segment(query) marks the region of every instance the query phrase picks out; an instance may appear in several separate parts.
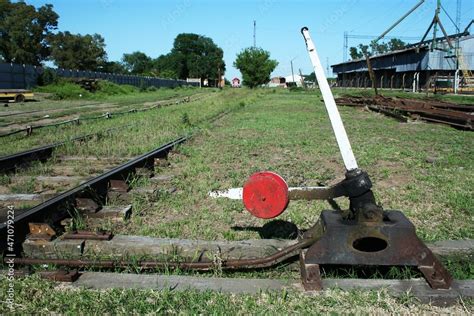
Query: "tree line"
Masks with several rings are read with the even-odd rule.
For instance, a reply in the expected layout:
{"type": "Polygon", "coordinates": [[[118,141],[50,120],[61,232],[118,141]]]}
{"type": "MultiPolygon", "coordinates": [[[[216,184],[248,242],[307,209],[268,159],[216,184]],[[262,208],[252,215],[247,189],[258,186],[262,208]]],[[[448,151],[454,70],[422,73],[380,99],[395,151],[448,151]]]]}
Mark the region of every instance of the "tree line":
{"type": "Polygon", "coordinates": [[[211,38],[196,34],[184,33],[177,35],[172,49],[169,53],[153,58],[140,51],[123,54],[121,61],[109,61],[107,57],[105,39],[99,34],[74,34],[68,31],[58,31],[58,24],[59,16],[54,10],[53,5],[47,4],[37,8],[24,2],[12,2],[8,0],[0,0],[0,61],[11,63],[26,64],[40,66],[47,61],[51,61],[59,68],[153,76],[165,78],[184,79],[192,77],[199,78],[217,79],[219,75],[225,72],[225,64],[223,58],[223,50],[216,45],[211,38]]]}
{"type": "Polygon", "coordinates": [[[396,38],[392,38],[389,42],[383,43],[378,43],[373,41],[368,45],[360,44],[355,47],[350,47],[349,52],[350,56],[352,60],[360,59],[365,57],[364,54],[366,54],[369,56],[377,55],[397,50],[400,50],[405,48],[407,44],[401,40],[396,38]]]}
{"type": "MultiPolygon", "coordinates": [[[[216,80],[225,73],[226,67],[223,58],[223,50],[215,44],[211,38],[193,33],[184,33],[178,34],[169,53],[153,58],[140,51],[125,53],[120,61],[109,61],[107,57],[105,39],[99,34],[74,34],[68,31],[58,31],[58,24],[59,16],[54,10],[53,5],[46,4],[37,8],[22,1],[13,3],[9,0],[0,0],[0,61],[3,62],[41,66],[44,62],[51,61],[59,68],[79,70],[141,75],[177,79],[196,78],[216,80]]],[[[260,48],[251,47],[242,50],[236,57],[234,66],[241,71],[244,85],[254,88],[268,82],[272,71],[276,68],[278,62],[270,58],[270,53],[260,48]]]]}

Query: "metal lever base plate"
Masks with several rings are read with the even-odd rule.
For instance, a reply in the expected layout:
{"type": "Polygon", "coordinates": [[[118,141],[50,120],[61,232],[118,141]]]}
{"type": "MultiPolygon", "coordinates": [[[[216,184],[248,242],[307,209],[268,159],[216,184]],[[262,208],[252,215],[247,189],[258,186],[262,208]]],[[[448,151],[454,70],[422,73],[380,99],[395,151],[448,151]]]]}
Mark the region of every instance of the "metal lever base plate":
{"type": "Polygon", "coordinates": [[[345,220],[339,211],[323,211],[321,215],[321,223],[324,232],[319,240],[307,249],[300,257],[302,281],[306,290],[318,290],[322,289],[319,265],[347,265],[370,266],[415,266],[421,271],[429,285],[434,289],[449,289],[453,278],[427,246],[416,236],[415,227],[400,211],[385,211],[383,222],[358,223],[354,220],[345,220]]]}

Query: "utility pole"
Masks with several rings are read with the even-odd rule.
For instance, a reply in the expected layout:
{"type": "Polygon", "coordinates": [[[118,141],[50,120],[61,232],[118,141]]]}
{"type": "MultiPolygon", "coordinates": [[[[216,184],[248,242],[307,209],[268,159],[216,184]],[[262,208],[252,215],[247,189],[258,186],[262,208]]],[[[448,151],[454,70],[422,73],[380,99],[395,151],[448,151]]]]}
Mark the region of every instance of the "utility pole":
{"type": "Polygon", "coordinates": [[[256,48],[256,20],[254,20],[253,23],[253,47],[256,48]]]}
{"type": "MultiPolygon", "coordinates": [[[[425,0],[420,0],[417,4],[406,13],[398,20],[383,33],[375,40],[375,43],[379,41],[381,39],[394,28],[409,15],[414,11],[420,6],[424,3],[425,0]]],[[[439,11],[440,4],[441,3],[438,3],[438,9],[439,11]]],[[[439,0],[437,1],[439,2],[439,0]]]]}
{"type": "MultiPolygon", "coordinates": [[[[461,23],[461,8],[462,2],[461,0],[457,0],[456,15],[456,25],[457,33],[460,33],[461,23]]],[[[460,42],[459,37],[457,37],[455,47],[455,53],[458,58],[456,58],[456,69],[459,70],[459,58],[460,50],[459,52],[460,42]]]]}
{"type": "Polygon", "coordinates": [[[344,31],[344,35],[343,48],[343,62],[347,61],[348,60],[347,56],[348,46],[348,32],[346,31],[344,31]]]}
{"type": "MultiPolygon", "coordinates": [[[[438,23],[434,23],[433,28],[433,35],[431,51],[433,51],[433,50],[436,46],[437,29],[438,23]]],[[[437,6],[435,12],[435,19],[439,21],[439,16],[441,8],[441,0],[437,0],[437,6]]]]}
{"type": "Polygon", "coordinates": [[[461,12],[462,2],[461,0],[457,0],[456,15],[456,25],[458,34],[460,32],[461,24],[461,12]]]}
{"type": "Polygon", "coordinates": [[[291,67],[292,77],[292,81],[295,82],[294,74],[293,69],[293,61],[296,57],[292,59],[291,58],[290,64],[291,62],[291,67]]]}
{"type": "Polygon", "coordinates": [[[330,70],[329,62],[329,58],[327,56],[326,61],[327,65],[326,69],[327,73],[327,77],[329,78],[330,70]]]}
{"type": "Polygon", "coordinates": [[[299,69],[299,72],[301,80],[302,85],[305,90],[307,88],[306,84],[304,80],[304,77],[302,73],[301,69],[299,69]]]}
{"type": "Polygon", "coordinates": [[[450,39],[443,26],[439,17],[439,15],[441,7],[441,0],[437,0],[437,6],[434,17],[432,21],[427,30],[423,36],[420,42],[419,41],[418,49],[421,47],[425,39],[429,33],[432,27],[433,27],[433,37],[431,46],[430,51],[433,51],[436,45],[436,37],[437,29],[438,25],[443,34],[448,44],[450,49],[454,48],[450,39]]]}
{"type": "Polygon", "coordinates": [[[370,58],[366,52],[364,52],[364,54],[368,68],[369,75],[372,82],[372,86],[374,90],[375,94],[375,96],[378,96],[378,93],[376,79],[375,73],[373,70],[370,60],[370,58]]]}

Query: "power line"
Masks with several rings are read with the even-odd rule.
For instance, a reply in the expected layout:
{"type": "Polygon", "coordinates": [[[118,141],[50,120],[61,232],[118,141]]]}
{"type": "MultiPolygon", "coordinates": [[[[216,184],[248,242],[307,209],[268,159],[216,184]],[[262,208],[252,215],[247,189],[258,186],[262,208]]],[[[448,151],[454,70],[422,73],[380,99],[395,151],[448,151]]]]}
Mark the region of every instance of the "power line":
{"type": "MultiPolygon", "coordinates": [[[[371,40],[378,38],[378,36],[370,35],[358,35],[354,34],[350,35],[347,31],[344,32],[343,51],[343,61],[347,61],[348,59],[348,48],[349,50],[348,44],[349,38],[352,39],[373,39],[371,40]]],[[[408,41],[414,41],[414,40],[418,41],[420,37],[400,36],[384,36],[385,39],[398,39],[408,41]]]]}
{"type": "Polygon", "coordinates": [[[458,33],[461,27],[461,10],[462,2],[461,0],[457,0],[456,15],[456,22],[455,24],[458,31],[458,33]]]}
{"type": "Polygon", "coordinates": [[[384,20],[395,11],[395,9],[399,8],[400,6],[404,4],[405,0],[401,0],[392,7],[385,11],[385,13],[379,14],[377,14],[372,18],[367,21],[367,19],[365,22],[361,23],[355,27],[352,28],[349,32],[355,31],[356,30],[364,26],[369,25],[376,20],[380,19],[384,20]]]}
{"type": "MultiPolygon", "coordinates": [[[[460,27],[457,22],[458,21],[454,22],[453,20],[444,7],[444,6],[441,5],[441,7],[443,11],[449,19],[452,22],[455,27],[457,32],[459,32],[460,28],[460,27]]],[[[458,5],[460,5],[460,1],[458,0],[458,5]]],[[[458,14],[456,17],[456,21],[458,18],[458,14]]]]}
{"type": "Polygon", "coordinates": [[[254,19],[253,24],[253,47],[256,48],[256,22],[254,19]]]}
{"type": "MultiPolygon", "coordinates": [[[[418,40],[419,38],[420,37],[408,36],[384,36],[385,39],[392,39],[411,40],[418,40]]],[[[369,35],[347,35],[348,38],[363,39],[374,39],[378,37],[379,36],[369,35]]]]}

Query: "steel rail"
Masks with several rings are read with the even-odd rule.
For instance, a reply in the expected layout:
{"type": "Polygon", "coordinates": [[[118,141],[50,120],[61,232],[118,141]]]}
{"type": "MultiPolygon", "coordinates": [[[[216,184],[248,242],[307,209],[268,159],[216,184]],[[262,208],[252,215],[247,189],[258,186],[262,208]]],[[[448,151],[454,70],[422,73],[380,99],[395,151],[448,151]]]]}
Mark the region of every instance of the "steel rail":
{"type": "Polygon", "coordinates": [[[4,262],[12,261],[16,264],[34,265],[35,264],[52,264],[60,266],[84,268],[105,268],[110,269],[117,268],[138,267],[145,270],[170,268],[173,269],[188,269],[206,271],[217,268],[226,270],[239,269],[248,269],[265,268],[273,266],[297,255],[301,249],[307,248],[315,242],[319,237],[318,235],[314,237],[303,239],[294,244],[274,253],[274,254],[260,258],[250,259],[241,259],[223,260],[219,262],[180,262],[158,261],[150,261],[146,260],[142,261],[104,260],[76,259],[47,259],[31,258],[5,257],[4,262]]]}
{"type": "MultiPolygon", "coordinates": [[[[39,129],[43,128],[60,126],[61,125],[73,123],[78,124],[82,121],[100,119],[104,118],[109,119],[114,116],[126,114],[131,113],[142,112],[155,109],[160,107],[183,103],[185,99],[164,99],[156,102],[163,102],[152,106],[140,109],[132,109],[125,111],[111,112],[107,112],[99,116],[87,117],[79,117],[72,119],[64,121],[57,122],[49,124],[30,125],[24,128],[8,132],[0,135],[0,137],[6,137],[14,135],[19,133],[26,132],[28,133],[35,129],[39,129]]],[[[192,102],[202,99],[200,98],[196,98],[189,101],[192,102]]]]}
{"type": "MultiPolygon", "coordinates": [[[[91,179],[80,185],[48,200],[45,202],[34,207],[15,217],[13,222],[15,243],[17,244],[23,242],[29,230],[28,223],[33,222],[46,222],[57,223],[62,219],[68,217],[74,206],[76,197],[91,197],[98,199],[104,200],[108,189],[109,180],[126,180],[130,174],[134,173],[136,168],[153,167],[155,158],[163,158],[177,145],[187,140],[190,136],[182,136],[156,149],[142,155],[103,174],[91,179]]],[[[7,251],[7,230],[12,226],[5,222],[0,224],[0,253],[7,251]]]]}
{"type": "Polygon", "coordinates": [[[33,161],[44,161],[50,158],[54,150],[59,147],[71,142],[82,141],[87,140],[95,136],[100,136],[106,133],[122,128],[132,126],[130,125],[126,125],[124,126],[116,127],[94,133],[79,136],[63,141],[39,147],[9,155],[0,157],[0,174],[15,170],[28,164],[33,161]]]}
{"type": "MultiPolygon", "coordinates": [[[[29,231],[29,222],[38,222],[57,223],[61,220],[68,217],[74,207],[76,197],[87,197],[96,200],[105,201],[108,189],[109,180],[127,180],[130,175],[134,173],[136,168],[153,168],[155,158],[165,158],[169,152],[176,146],[184,142],[193,136],[200,129],[196,126],[188,133],[160,147],[131,160],[103,174],[89,180],[74,188],[60,194],[30,209],[15,217],[10,223],[7,221],[0,224],[0,253],[5,253],[9,248],[7,242],[8,230],[11,229],[13,223],[14,236],[14,243],[18,244],[24,241],[29,231]]],[[[222,111],[196,122],[196,125],[206,121],[213,122],[219,119],[233,110],[231,109],[222,111]]],[[[19,251],[19,247],[16,246],[15,253],[19,251]]]]}

